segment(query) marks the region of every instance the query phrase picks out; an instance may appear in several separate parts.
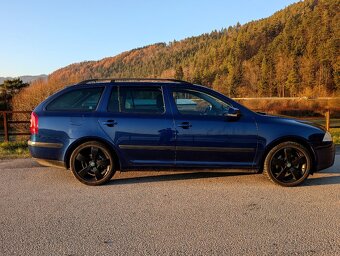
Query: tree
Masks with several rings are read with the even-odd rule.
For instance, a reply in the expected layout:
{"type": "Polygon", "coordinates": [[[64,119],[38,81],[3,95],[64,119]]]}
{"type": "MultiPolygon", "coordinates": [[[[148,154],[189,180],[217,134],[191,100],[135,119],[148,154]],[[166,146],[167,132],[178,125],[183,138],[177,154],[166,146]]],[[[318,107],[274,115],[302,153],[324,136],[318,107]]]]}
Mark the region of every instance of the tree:
{"type": "Polygon", "coordinates": [[[294,60],[294,62],[293,66],[288,75],[287,82],[286,80],[286,85],[290,93],[290,96],[293,97],[297,96],[299,91],[300,80],[300,76],[298,70],[298,65],[296,60],[294,60]]]}
{"type": "Polygon", "coordinates": [[[175,79],[182,80],[183,80],[184,76],[184,74],[182,66],[181,65],[177,67],[175,71],[175,79]]]}
{"type": "Polygon", "coordinates": [[[335,86],[337,92],[340,93],[340,58],[339,55],[336,61],[333,65],[333,71],[334,69],[333,73],[335,86]]]}
{"type": "Polygon", "coordinates": [[[29,83],[23,83],[23,82],[20,78],[16,78],[16,79],[9,80],[5,80],[3,84],[0,85],[0,99],[3,103],[4,107],[5,110],[10,109],[10,105],[9,103],[14,94],[18,93],[21,89],[29,85],[27,84],[29,83]]]}
{"type": "Polygon", "coordinates": [[[259,94],[262,96],[267,96],[269,89],[269,65],[268,61],[266,57],[264,57],[261,64],[261,77],[259,89],[259,94]]]}
{"type": "Polygon", "coordinates": [[[16,79],[9,80],[5,80],[2,86],[5,90],[9,90],[13,91],[22,89],[24,87],[28,86],[28,83],[24,83],[20,78],[14,78],[16,79]]]}

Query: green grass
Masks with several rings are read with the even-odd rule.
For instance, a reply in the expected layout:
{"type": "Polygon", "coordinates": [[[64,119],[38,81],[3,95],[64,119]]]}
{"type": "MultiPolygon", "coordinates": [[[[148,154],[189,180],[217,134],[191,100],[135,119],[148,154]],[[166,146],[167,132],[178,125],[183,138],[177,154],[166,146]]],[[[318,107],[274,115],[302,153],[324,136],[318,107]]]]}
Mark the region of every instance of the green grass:
{"type": "Polygon", "coordinates": [[[336,144],[340,144],[340,128],[331,128],[330,131],[332,135],[333,139],[333,142],[336,144]]]}
{"type": "Polygon", "coordinates": [[[23,158],[25,158],[30,156],[27,144],[27,141],[16,141],[14,142],[0,142],[0,159],[23,158]]]}

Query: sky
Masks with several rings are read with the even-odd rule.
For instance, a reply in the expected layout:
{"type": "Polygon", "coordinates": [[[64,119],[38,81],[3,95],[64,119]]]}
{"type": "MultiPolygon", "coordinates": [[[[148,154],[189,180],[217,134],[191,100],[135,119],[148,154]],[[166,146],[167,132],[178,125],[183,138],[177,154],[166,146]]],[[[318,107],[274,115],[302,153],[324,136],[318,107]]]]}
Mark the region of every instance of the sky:
{"type": "Polygon", "coordinates": [[[0,76],[12,76],[48,74],[60,68],[73,63],[90,60],[99,60],[106,57],[113,56],[125,51],[155,43],[162,42],[168,43],[174,40],[179,40],[235,25],[238,22],[244,24],[250,21],[270,16],[275,12],[297,1],[291,0],[281,0],[277,1],[269,0],[171,0],[77,0],[0,0],[0,76]]]}

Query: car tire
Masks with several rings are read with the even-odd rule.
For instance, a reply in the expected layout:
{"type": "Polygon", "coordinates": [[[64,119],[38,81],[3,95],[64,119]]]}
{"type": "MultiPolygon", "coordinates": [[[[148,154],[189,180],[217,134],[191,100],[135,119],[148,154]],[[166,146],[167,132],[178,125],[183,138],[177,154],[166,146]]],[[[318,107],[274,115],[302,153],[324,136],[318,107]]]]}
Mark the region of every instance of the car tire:
{"type": "Polygon", "coordinates": [[[263,174],[273,182],[276,184],[287,187],[297,186],[306,180],[309,175],[311,169],[312,161],[310,153],[304,146],[296,142],[288,141],[279,144],[272,148],[268,153],[265,159],[263,169],[263,174]]]}
{"type": "Polygon", "coordinates": [[[90,141],[80,145],[76,148],[73,151],[70,158],[70,168],[76,178],[81,182],[87,185],[95,186],[105,184],[112,178],[115,173],[115,169],[114,162],[112,155],[108,147],[100,142],[94,141],[90,141]]]}

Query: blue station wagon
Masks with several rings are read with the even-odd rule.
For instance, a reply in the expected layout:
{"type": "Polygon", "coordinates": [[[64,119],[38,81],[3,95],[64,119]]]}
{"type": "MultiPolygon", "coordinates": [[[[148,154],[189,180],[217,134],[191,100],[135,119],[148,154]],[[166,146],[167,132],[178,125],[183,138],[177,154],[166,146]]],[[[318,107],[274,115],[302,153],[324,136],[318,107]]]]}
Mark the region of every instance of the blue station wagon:
{"type": "Polygon", "coordinates": [[[39,163],[49,166],[61,166],[71,170],[77,179],[86,185],[99,185],[108,182],[117,170],[121,171],[151,169],[192,169],[240,168],[261,172],[275,183],[284,186],[295,186],[304,181],[308,175],[334,165],[335,149],[330,133],[320,126],[303,121],[257,113],[250,110],[229,98],[209,88],[174,79],[133,79],[97,79],[87,80],[65,88],[46,99],[31,114],[31,137],[28,142],[30,153],[39,163]]]}

